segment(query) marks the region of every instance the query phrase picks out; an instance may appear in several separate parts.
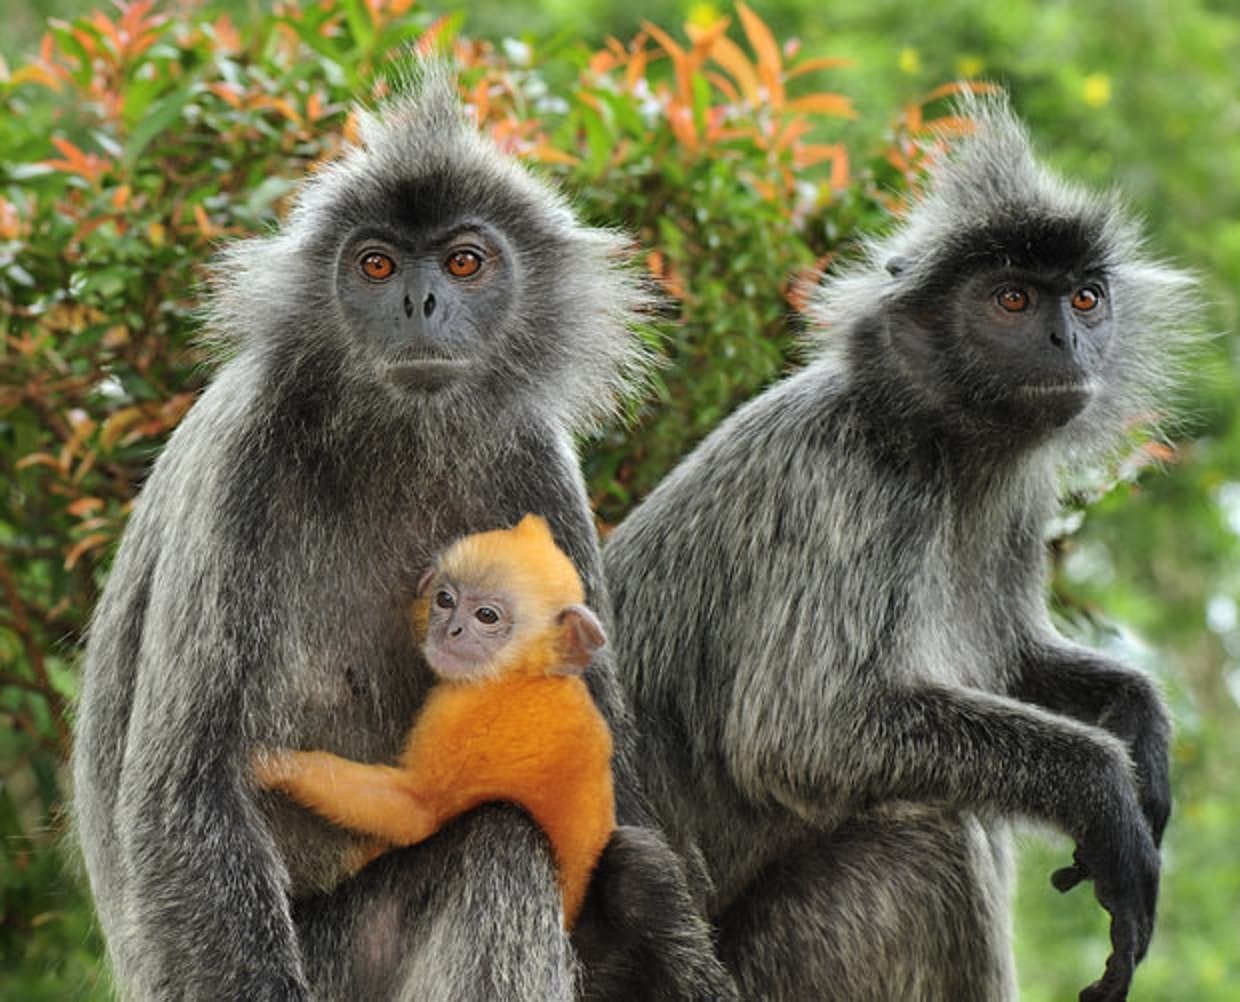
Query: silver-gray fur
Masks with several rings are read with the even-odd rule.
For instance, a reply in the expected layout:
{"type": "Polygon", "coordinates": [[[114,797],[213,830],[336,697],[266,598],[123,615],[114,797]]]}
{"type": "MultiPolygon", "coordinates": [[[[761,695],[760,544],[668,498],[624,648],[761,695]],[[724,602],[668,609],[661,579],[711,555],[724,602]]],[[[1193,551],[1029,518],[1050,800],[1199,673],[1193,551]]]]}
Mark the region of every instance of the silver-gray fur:
{"type": "Polygon", "coordinates": [[[595,659],[588,681],[616,734],[619,832],[599,869],[609,877],[633,846],[651,842],[670,935],[666,952],[608,902],[593,902],[592,946],[604,975],[582,979],[566,935],[546,841],[518,810],[499,806],[472,813],[423,845],[392,853],[343,883],[348,835],[274,795],[256,792],[245,767],[256,745],[324,749],[367,761],[391,760],[433,679],[416,648],[407,612],[420,573],[446,544],[464,534],[513,524],[528,511],[543,514],[582,574],[592,608],[609,614],[597,542],[572,438],[606,414],[644,362],[630,325],[644,298],[620,234],[580,226],[563,199],[505,157],[464,121],[449,74],[432,66],[407,95],[364,119],[360,143],[306,181],[286,222],[270,236],[235,243],[215,262],[208,337],[224,345],[226,361],[162,453],[135,507],[90,631],[74,758],[77,826],[119,991],[132,999],[567,999],[577,987],[602,997],[624,963],[609,953],[618,936],[629,957],[658,956],[646,969],[656,995],[699,998],[703,984],[730,991],[670,851],[642,823],[626,715],[608,656],[595,659]],[[466,361],[407,360],[366,323],[351,325],[335,289],[350,268],[348,233],[370,226],[411,255],[426,239],[432,264],[440,229],[481,228],[501,249],[487,259],[499,278],[461,293],[449,328],[469,347],[466,361]]]}
{"type": "MultiPolygon", "coordinates": [[[[1046,539],[1064,468],[1104,457],[1163,407],[1196,326],[1189,277],[1149,258],[1114,198],[1096,198],[1062,182],[1034,160],[1026,134],[1002,101],[973,103],[978,131],[932,170],[928,191],[892,236],[871,243],[860,261],[824,285],[814,307],[820,346],[807,366],[738,410],[671,474],[614,533],[604,549],[619,669],[635,717],[647,791],[675,849],[706,868],[708,911],[743,997],[770,1000],[1004,1000],[1017,996],[1009,942],[1010,822],[1024,818],[1052,824],[1077,840],[1076,862],[1054,876],[1061,890],[1089,877],[1112,918],[1113,957],[1083,999],[1121,999],[1149,939],[1158,880],[1157,847],[1169,812],[1167,711],[1149,678],[1057,635],[1046,610],[1046,539]],[[989,268],[1056,285],[1063,276],[1089,276],[1081,311],[1096,309],[1107,338],[1080,347],[1089,378],[1058,402],[1059,388],[1004,388],[975,344],[961,343],[962,290],[989,268]]],[[[1069,318],[1073,348],[1094,322],[1084,311],[1069,318]]]]}

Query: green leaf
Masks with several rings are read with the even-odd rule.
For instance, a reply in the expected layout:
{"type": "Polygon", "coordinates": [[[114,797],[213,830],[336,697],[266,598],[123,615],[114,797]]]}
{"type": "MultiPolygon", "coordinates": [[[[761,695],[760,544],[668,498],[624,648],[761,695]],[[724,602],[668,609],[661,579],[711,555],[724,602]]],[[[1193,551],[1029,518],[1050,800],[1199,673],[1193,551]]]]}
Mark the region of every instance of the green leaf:
{"type": "Polygon", "coordinates": [[[180,117],[183,110],[194,95],[195,87],[194,83],[188,83],[154,104],[131,134],[126,144],[122,164],[127,171],[131,171],[139,158],[154,139],[168,128],[180,117]]]}

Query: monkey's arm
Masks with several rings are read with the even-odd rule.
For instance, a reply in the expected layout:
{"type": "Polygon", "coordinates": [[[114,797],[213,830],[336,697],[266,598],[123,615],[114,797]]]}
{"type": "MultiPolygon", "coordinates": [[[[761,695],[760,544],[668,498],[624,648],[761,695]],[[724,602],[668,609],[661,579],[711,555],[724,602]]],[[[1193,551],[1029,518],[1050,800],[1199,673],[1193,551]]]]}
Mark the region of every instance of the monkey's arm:
{"type": "Polygon", "coordinates": [[[439,819],[427,803],[419,797],[405,771],[390,766],[361,763],[322,751],[267,751],[256,756],[254,770],[259,785],[278,790],[337,825],[380,838],[393,845],[411,845],[428,838],[438,827],[439,819]]]}
{"type": "Polygon", "coordinates": [[[1136,770],[1142,806],[1156,844],[1160,844],[1170,812],[1169,751],[1171,727],[1166,707],[1155,685],[1145,675],[1094,652],[1069,645],[1044,643],[1031,647],[1021,664],[1021,671],[1012,690],[1014,697],[1102,728],[1121,739],[1128,748],[1136,770]]]}
{"type": "MultiPolygon", "coordinates": [[[[1111,916],[1112,951],[1104,978],[1081,997],[1086,999],[1122,998],[1137,962],[1144,956],[1151,935],[1159,880],[1159,855],[1143,813],[1127,753],[1119,741],[1102,731],[1009,699],[976,690],[928,686],[902,687],[869,679],[833,699],[827,718],[816,721],[812,736],[796,726],[764,729],[760,747],[740,746],[732,764],[743,786],[759,796],[778,799],[804,818],[835,822],[841,802],[853,811],[892,801],[933,802],[1049,821],[1075,840],[1079,859],[1093,875],[1096,897],[1111,916]]],[[[796,707],[759,710],[751,705],[747,714],[780,712],[785,720],[797,721],[796,707]]]]}

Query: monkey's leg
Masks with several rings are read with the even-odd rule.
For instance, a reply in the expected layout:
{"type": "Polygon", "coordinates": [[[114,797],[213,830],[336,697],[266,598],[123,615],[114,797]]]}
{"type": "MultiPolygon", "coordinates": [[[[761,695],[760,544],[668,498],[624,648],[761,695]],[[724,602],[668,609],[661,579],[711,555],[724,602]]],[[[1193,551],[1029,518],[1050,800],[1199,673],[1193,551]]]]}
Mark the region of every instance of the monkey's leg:
{"type": "Polygon", "coordinates": [[[436,829],[438,818],[413,792],[404,771],[390,766],[360,763],[323,751],[287,751],[264,753],[255,762],[255,775],[261,785],[282,791],[299,803],[340,826],[375,836],[397,845],[409,845],[423,840],[436,829]]]}
{"type": "Polygon", "coordinates": [[[848,1002],[1003,1002],[1017,997],[1009,943],[1007,834],[990,837],[973,815],[938,814],[927,809],[850,822],[832,834],[805,844],[766,869],[720,918],[719,954],[737,977],[741,997],[769,1002],[798,1002],[808,999],[848,1002]]]}

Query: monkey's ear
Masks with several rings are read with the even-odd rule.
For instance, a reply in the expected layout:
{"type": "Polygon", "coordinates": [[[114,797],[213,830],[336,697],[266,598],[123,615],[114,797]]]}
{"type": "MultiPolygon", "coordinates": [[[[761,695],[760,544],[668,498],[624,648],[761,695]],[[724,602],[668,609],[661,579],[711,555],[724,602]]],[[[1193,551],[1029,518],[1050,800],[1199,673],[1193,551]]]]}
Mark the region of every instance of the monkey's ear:
{"type": "Polygon", "coordinates": [[[421,598],[428,588],[435,574],[435,569],[433,565],[425,570],[419,579],[416,590],[416,595],[421,598]]]}
{"type": "Polygon", "coordinates": [[[581,674],[589,664],[595,652],[607,642],[601,623],[595,613],[584,605],[573,604],[564,608],[557,617],[561,630],[561,649],[563,657],[560,674],[581,674]]]}

